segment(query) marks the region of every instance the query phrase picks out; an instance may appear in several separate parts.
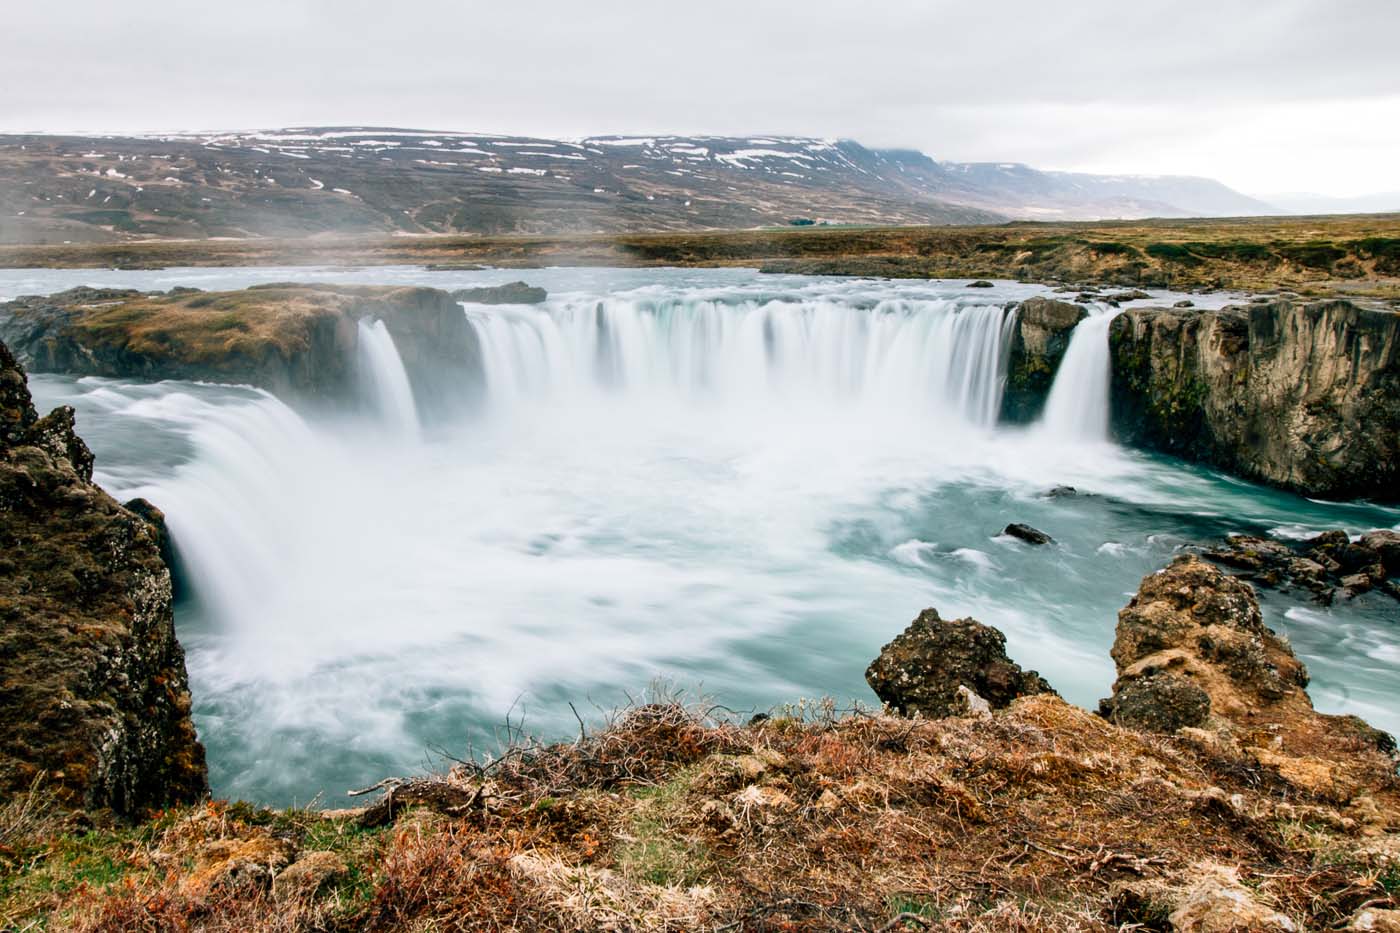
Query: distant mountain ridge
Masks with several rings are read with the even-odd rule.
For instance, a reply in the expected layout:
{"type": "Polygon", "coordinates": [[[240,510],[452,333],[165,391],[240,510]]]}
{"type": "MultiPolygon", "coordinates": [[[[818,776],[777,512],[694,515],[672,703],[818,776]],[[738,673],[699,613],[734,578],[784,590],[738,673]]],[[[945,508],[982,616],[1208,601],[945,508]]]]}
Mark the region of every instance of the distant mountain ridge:
{"type": "Polygon", "coordinates": [[[854,224],[976,224],[1018,219],[1064,220],[1269,214],[1272,208],[1209,179],[1172,176],[1105,176],[1041,171],[1016,163],[943,163],[915,150],[871,149],[853,141],[777,136],[603,136],[572,140],[368,127],[308,127],[274,131],[146,136],[0,136],[0,242],[31,243],[154,237],[294,237],[321,234],[548,233],[747,228],[795,222],[854,224]]]}

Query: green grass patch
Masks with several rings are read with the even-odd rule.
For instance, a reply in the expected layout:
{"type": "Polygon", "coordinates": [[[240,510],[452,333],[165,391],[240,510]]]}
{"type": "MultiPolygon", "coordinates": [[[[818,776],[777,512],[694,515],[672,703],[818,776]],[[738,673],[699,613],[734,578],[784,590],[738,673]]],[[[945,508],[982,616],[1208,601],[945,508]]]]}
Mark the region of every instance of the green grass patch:
{"type": "Polygon", "coordinates": [[[1131,245],[1117,242],[1102,242],[1088,241],[1083,245],[1102,256],[1120,256],[1135,257],[1141,255],[1140,251],[1131,245]]]}
{"type": "Polygon", "coordinates": [[[631,788],[628,795],[638,802],[625,835],[627,840],[615,853],[617,869],[627,877],[659,885],[687,887],[700,882],[712,868],[713,855],[706,845],[683,838],[671,828],[686,803],[688,792],[702,771],[698,766],[683,769],[664,784],[631,788]]]}
{"type": "Polygon", "coordinates": [[[1195,255],[1184,244],[1170,243],[1151,243],[1144,248],[1147,255],[1158,260],[1186,265],[1195,265],[1200,263],[1200,258],[1195,255]]]}
{"type": "Polygon", "coordinates": [[[1262,243],[1237,240],[1233,241],[1191,241],[1180,244],[1192,254],[1199,257],[1237,262],[1265,262],[1273,260],[1277,257],[1269,247],[1262,243]]]}
{"type": "Polygon", "coordinates": [[[1347,250],[1329,241],[1310,241],[1305,243],[1288,245],[1278,247],[1277,251],[1280,256],[1300,266],[1317,269],[1330,269],[1333,264],[1347,255],[1347,250]]]}

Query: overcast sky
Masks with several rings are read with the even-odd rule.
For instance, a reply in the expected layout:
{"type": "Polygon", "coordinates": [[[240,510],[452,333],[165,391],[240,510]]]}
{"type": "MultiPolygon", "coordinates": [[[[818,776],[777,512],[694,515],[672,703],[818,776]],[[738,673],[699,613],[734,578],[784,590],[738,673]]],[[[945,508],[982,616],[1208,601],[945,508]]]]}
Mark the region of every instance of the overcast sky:
{"type": "Polygon", "coordinates": [[[362,124],[557,136],[652,133],[779,134],[850,137],[871,145],[916,147],[939,159],[1021,161],[1043,168],[1107,172],[1203,174],[1252,194],[1307,190],[1339,196],[1400,189],[1400,0],[1150,0],[1003,2],[992,0],[691,0],[686,3],[598,0],[228,0],[2,0],[0,18],[7,34],[0,57],[0,131],[145,131],[262,128],[314,124],[362,124]]]}

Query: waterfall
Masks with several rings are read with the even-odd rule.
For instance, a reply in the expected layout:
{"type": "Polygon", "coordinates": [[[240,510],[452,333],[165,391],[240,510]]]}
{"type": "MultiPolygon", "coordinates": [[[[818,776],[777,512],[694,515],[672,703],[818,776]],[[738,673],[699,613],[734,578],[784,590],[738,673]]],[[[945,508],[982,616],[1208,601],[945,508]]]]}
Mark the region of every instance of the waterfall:
{"type": "Polygon", "coordinates": [[[965,305],[955,300],[883,300],[866,309],[829,301],[745,301],[730,303],[694,298],[658,300],[613,298],[601,301],[566,301],[539,308],[466,308],[481,348],[486,386],[492,407],[498,409],[524,397],[546,397],[552,392],[585,393],[627,392],[686,400],[707,399],[749,404],[798,399],[919,409],[986,427],[995,424],[1006,374],[1006,353],[1014,321],[999,304],[965,305]]]}
{"type": "Polygon", "coordinates": [[[1108,329],[1116,313],[1103,312],[1089,317],[1080,322],[1075,329],[1047,400],[1042,426],[1044,432],[1055,438],[1086,441],[1108,441],[1110,368],[1108,329]]]}
{"type": "Polygon", "coordinates": [[[391,335],[383,321],[375,320],[372,324],[361,318],[358,324],[358,357],[360,380],[366,394],[378,411],[382,419],[396,430],[407,435],[416,434],[419,428],[418,416],[411,386],[404,366],[391,335]]]}

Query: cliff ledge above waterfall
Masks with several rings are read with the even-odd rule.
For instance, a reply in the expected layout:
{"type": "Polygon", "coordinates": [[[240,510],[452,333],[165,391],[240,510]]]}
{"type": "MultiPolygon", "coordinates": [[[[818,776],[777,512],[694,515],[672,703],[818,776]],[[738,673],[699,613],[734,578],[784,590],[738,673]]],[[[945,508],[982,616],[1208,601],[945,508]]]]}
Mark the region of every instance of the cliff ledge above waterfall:
{"type": "Polygon", "coordinates": [[[1400,312],[1339,300],[1307,303],[1285,300],[1232,306],[1219,310],[1144,308],[1128,310],[1115,319],[1110,330],[1112,369],[1112,423],[1119,440],[1223,468],[1249,478],[1317,497],[1400,500],[1400,312]]]}
{"type": "MultiPolygon", "coordinates": [[[[447,292],[433,288],[308,284],[269,284],[238,291],[208,292],[181,288],[163,294],[81,287],[46,297],[26,297],[0,305],[0,337],[32,371],[148,379],[178,379],[250,384],[289,398],[334,401],[352,392],[359,319],[377,319],[385,322],[412,377],[452,371],[467,373],[479,350],[459,304],[447,292]]],[[[424,391],[424,398],[438,397],[438,391],[424,391]]]]}

